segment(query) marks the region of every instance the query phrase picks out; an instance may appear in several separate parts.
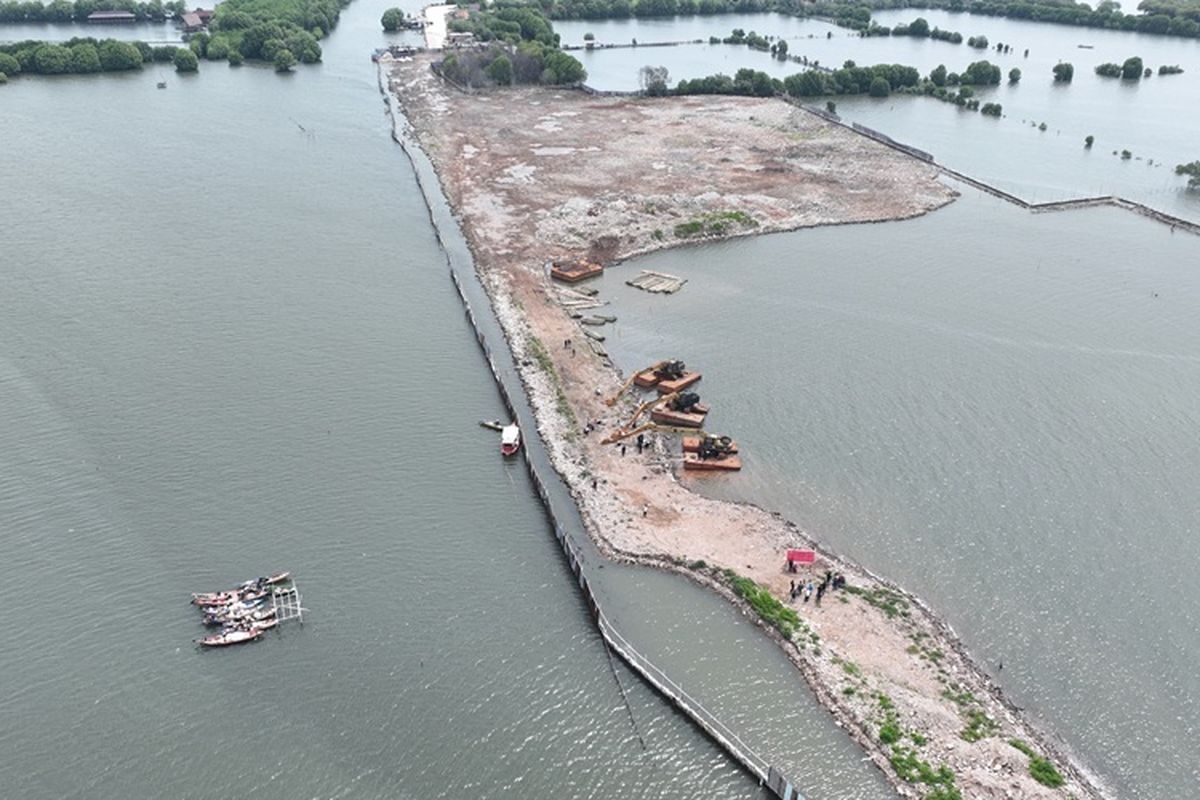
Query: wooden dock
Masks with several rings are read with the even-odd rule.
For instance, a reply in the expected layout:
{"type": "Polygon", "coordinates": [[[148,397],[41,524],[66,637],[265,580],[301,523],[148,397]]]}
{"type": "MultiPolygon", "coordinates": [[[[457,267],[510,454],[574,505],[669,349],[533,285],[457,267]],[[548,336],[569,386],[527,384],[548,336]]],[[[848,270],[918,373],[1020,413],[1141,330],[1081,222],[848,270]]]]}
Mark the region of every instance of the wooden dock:
{"type": "Polygon", "coordinates": [[[672,294],[680,290],[687,280],[676,276],[648,270],[642,270],[640,276],[626,281],[627,285],[650,292],[672,294]]]}

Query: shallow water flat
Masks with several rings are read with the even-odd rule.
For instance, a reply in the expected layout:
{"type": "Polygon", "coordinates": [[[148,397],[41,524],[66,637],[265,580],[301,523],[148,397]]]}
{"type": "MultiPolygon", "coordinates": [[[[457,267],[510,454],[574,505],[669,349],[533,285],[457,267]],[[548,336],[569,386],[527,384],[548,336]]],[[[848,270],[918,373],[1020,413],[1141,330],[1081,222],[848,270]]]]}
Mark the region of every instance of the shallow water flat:
{"type": "Polygon", "coordinates": [[[1190,666],[1200,655],[1196,607],[1185,599],[1200,577],[1194,513],[1200,450],[1190,434],[1200,417],[1200,338],[1193,311],[1200,299],[1196,238],[1114,209],[1035,215],[969,190],[959,202],[918,220],[841,229],[808,230],[655,254],[614,269],[597,286],[619,319],[606,344],[625,370],[670,355],[705,373],[696,390],[712,407],[706,427],[738,438],[745,468],[740,474],[696,482],[705,491],[778,509],[837,550],[914,590],[944,614],[1020,705],[1045,722],[1129,798],[1192,794],[1198,778],[1191,750],[1200,686],[1190,666]],[[624,271],[663,270],[689,279],[684,291],[670,297],[651,296],[623,285],[624,271]]]}

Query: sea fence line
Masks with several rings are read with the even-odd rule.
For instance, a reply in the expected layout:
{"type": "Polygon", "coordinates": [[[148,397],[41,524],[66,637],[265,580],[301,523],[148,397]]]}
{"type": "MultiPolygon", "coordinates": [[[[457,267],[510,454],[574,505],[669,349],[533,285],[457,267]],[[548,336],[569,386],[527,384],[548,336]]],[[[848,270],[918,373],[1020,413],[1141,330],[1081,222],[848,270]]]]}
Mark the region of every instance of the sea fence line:
{"type": "MultiPolygon", "coordinates": [[[[730,729],[628,641],[605,614],[584,572],[585,557],[560,519],[560,513],[531,454],[532,448],[543,446],[538,436],[526,436],[526,445],[522,450],[523,461],[570,568],[576,578],[590,614],[606,646],[618,654],[629,667],[713,740],[734,760],[781,800],[806,800],[783,773],[747,745],[730,729]]],[[[439,243],[445,256],[451,280],[463,306],[464,312],[491,373],[504,407],[512,420],[518,417],[512,390],[498,364],[470,299],[458,266],[451,257],[434,214],[430,192],[440,188],[432,163],[416,141],[400,134],[396,128],[395,114],[400,113],[389,94],[385,69],[379,68],[379,87],[394,121],[392,135],[411,161],[439,243]],[[427,166],[433,180],[422,177],[422,166],[427,166]]],[[[469,278],[482,283],[471,264],[472,272],[469,278]]],[[[502,346],[510,348],[506,340],[502,346]]]]}
{"type": "Polygon", "coordinates": [[[1200,224],[1116,195],[1103,195],[1042,202],[1030,202],[1010,192],[937,162],[932,154],[898,141],[887,135],[856,122],[848,124],[837,114],[783,95],[782,99],[806,112],[933,166],[943,173],[986,193],[1030,211],[1038,213],[1072,210],[1103,206],[1110,206],[1131,211],[1176,229],[1180,229],[1200,236],[1200,224]]]}
{"type": "MultiPolygon", "coordinates": [[[[577,581],[590,614],[607,647],[618,654],[629,667],[718,744],[744,768],[782,800],[806,800],[785,775],[752,749],[736,734],[628,641],[605,614],[583,571],[584,558],[559,520],[552,500],[540,474],[527,452],[530,440],[527,435],[523,459],[535,489],[552,524],[555,536],[577,581]]],[[[450,264],[450,275],[478,344],[491,371],[503,403],[511,418],[516,418],[514,403],[506,382],[496,364],[486,336],[482,331],[457,270],[450,264]]]]}

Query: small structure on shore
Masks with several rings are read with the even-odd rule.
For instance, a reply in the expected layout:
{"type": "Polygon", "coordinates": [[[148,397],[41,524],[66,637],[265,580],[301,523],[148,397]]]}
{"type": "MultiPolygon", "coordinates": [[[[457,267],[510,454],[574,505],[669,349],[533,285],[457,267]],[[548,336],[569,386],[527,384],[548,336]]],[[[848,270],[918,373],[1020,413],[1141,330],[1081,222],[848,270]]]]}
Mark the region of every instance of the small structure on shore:
{"type": "Polygon", "coordinates": [[[128,11],[112,10],[105,10],[103,11],[95,11],[89,14],[86,19],[87,23],[104,24],[113,24],[132,23],[136,22],[136,17],[134,13],[128,11]]]}
{"type": "Polygon", "coordinates": [[[192,11],[183,13],[180,18],[180,25],[184,33],[191,33],[203,30],[211,20],[214,12],[208,9],[197,8],[192,11]]]}

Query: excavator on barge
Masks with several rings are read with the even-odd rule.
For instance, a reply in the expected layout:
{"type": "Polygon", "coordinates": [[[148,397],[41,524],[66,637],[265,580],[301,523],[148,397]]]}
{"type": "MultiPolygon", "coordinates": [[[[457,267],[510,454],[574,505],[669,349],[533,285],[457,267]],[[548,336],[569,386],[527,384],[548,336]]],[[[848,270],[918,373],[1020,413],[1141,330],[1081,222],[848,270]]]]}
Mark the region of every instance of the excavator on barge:
{"type": "Polygon", "coordinates": [[[612,406],[634,385],[644,389],[655,388],[662,394],[678,392],[692,385],[701,379],[702,375],[697,372],[688,372],[683,361],[675,359],[659,361],[642,370],[636,372],[626,380],[615,394],[605,400],[607,406],[612,406]]]}

